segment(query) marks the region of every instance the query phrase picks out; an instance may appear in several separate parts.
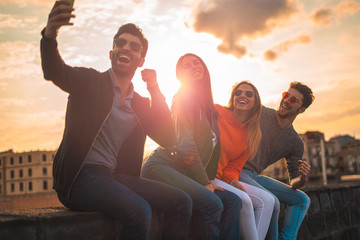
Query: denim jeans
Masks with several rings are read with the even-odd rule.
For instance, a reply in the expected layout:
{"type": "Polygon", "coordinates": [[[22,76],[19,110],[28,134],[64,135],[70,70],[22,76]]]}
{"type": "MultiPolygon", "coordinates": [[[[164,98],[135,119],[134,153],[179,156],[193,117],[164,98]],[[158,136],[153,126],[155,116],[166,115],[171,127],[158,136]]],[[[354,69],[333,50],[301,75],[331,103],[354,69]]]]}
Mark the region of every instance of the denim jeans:
{"type": "Polygon", "coordinates": [[[191,197],[193,204],[193,214],[191,222],[191,226],[190,235],[192,240],[199,239],[207,240],[218,239],[227,239],[229,240],[240,239],[240,213],[239,215],[242,205],[241,199],[236,195],[228,191],[219,191],[217,190],[213,193],[202,185],[187,176],[175,168],[172,163],[167,160],[168,156],[160,150],[156,150],[145,163],[142,170],[142,177],[149,178],[163,182],[181,189],[191,197]]]}
{"type": "Polygon", "coordinates": [[[298,231],[310,205],[310,198],[303,192],[299,190],[294,190],[288,185],[276,180],[266,176],[259,175],[255,172],[243,169],[239,175],[239,180],[249,184],[266,190],[274,196],[275,200],[275,204],[274,209],[269,228],[267,239],[296,239],[298,231]],[[279,234],[278,225],[278,221],[280,209],[280,202],[288,205],[287,212],[286,210],[283,226],[279,234]]]}
{"type": "Polygon", "coordinates": [[[108,168],[97,165],[84,165],[79,175],[74,184],[69,198],[59,195],[59,200],[67,207],[76,211],[99,211],[120,221],[123,225],[120,238],[123,239],[147,239],[148,237],[152,215],[152,209],[164,213],[164,222],[162,235],[164,239],[188,239],[188,230],[191,217],[192,206],[192,202],[190,197],[180,189],[153,180],[140,178],[122,174],[116,174],[112,176],[108,168]]]}

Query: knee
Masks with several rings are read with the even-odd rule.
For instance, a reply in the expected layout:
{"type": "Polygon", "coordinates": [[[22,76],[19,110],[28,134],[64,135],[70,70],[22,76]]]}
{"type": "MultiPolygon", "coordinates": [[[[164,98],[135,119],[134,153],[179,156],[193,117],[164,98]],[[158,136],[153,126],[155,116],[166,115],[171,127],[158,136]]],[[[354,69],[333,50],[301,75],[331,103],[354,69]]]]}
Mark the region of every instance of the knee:
{"type": "Polygon", "coordinates": [[[190,196],[184,192],[182,193],[184,194],[179,194],[177,198],[177,202],[175,207],[179,209],[180,211],[188,213],[190,215],[191,215],[193,206],[192,200],[190,196]]]}
{"type": "Polygon", "coordinates": [[[221,215],[222,212],[224,208],[223,202],[221,200],[218,196],[212,193],[211,194],[208,199],[205,203],[206,206],[203,206],[208,210],[205,210],[214,213],[212,214],[217,214],[221,215]]]}
{"type": "Polygon", "coordinates": [[[237,195],[231,192],[227,192],[229,193],[226,199],[226,200],[227,201],[223,200],[224,208],[228,208],[233,210],[231,211],[237,212],[235,211],[240,211],[243,207],[243,202],[241,198],[237,195]]]}
{"type": "Polygon", "coordinates": [[[133,209],[132,213],[127,220],[127,222],[131,225],[136,225],[140,226],[149,227],[151,223],[152,215],[152,210],[149,204],[146,203],[141,206],[139,206],[135,209],[133,209]]]}
{"type": "Polygon", "coordinates": [[[311,201],[309,197],[303,192],[298,190],[299,194],[301,198],[301,206],[302,208],[307,210],[309,208],[311,201]]]}
{"type": "Polygon", "coordinates": [[[274,211],[273,209],[274,213],[278,214],[280,211],[280,202],[278,198],[274,196],[273,199],[274,197],[274,211]]]}
{"type": "Polygon", "coordinates": [[[247,195],[243,195],[245,196],[241,197],[242,204],[242,208],[245,209],[253,209],[253,205],[251,200],[249,196],[247,195]]]}
{"type": "Polygon", "coordinates": [[[262,199],[263,203],[263,207],[266,208],[274,208],[275,206],[275,197],[270,194],[268,194],[262,199]]]}

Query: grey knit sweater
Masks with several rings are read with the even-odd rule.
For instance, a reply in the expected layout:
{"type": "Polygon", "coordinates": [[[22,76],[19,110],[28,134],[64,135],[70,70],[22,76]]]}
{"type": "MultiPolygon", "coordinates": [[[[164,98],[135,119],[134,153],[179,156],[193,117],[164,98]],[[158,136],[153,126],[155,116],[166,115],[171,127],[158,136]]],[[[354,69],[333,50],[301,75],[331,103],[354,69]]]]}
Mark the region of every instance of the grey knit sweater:
{"type": "Polygon", "coordinates": [[[276,162],[282,158],[286,158],[288,172],[289,174],[290,180],[299,176],[299,167],[298,160],[302,160],[304,149],[304,145],[302,140],[292,126],[286,129],[280,128],[276,116],[276,110],[263,106],[261,116],[261,125],[262,139],[257,154],[253,159],[249,158],[244,167],[244,169],[251,170],[259,173],[270,165],[276,162]]]}

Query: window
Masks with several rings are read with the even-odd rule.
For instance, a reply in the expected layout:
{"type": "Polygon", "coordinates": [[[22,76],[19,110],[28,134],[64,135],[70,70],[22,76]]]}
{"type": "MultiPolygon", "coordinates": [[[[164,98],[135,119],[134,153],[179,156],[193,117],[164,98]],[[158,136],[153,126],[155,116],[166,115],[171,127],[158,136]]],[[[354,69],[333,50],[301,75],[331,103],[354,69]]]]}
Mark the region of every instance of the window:
{"type": "Polygon", "coordinates": [[[19,171],[19,177],[22,178],[23,176],[23,170],[21,168],[19,171]]]}
{"type": "Polygon", "coordinates": [[[14,163],[14,158],[12,156],[10,159],[10,165],[13,165],[14,163]]]}
{"type": "Polygon", "coordinates": [[[32,169],[30,167],[28,170],[28,176],[31,177],[32,175],[32,169]]]}
{"type": "Polygon", "coordinates": [[[20,192],[23,192],[24,191],[24,187],[23,182],[20,182],[19,184],[19,188],[20,192]]]}
{"type": "Polygon", "coordinates": [[[28,155],[28,163],[31,163],[32,161],[32,156],[30,155],[28,155]]]}
{"type": "Polygon", "coordinates": [[[28,190],[31,191],[32,191],[33,185],[32,187],[32,183],[31,180],[28,184],[28,190]]]}
{"type": "Polygon", "coordinates": [[[11,192],[14,192],[15,190],[15,184],[13,183],[11,183],[11,192]]]}
{"type": "Polygon", "coordinates": [[[47,158],[46,154],[43,154],[42,157],[42,161],[44,161],[44,163],[47,159],[47,158]]]}
{"type": "Polygon", "coordinates": [[[2,177],[2,172],[0,170],[0,180],[2,177]]]}
{"type": "Polygon", "coordinates": [[[43,189],[46,190],[48,189],[48,186],[47,181],[43,181],[43,189]]]}
{"type": "Polygon", "coordinates": [[[10,178],[14,178],[15,177],[14,174],[14,170],[11,170],[10,173],[10,178]]]}
{"type": "Polygon", "coordinates": [[[22,164],[23,160],[23,157],[21,156],[19,156],[19,164],[22,164]]]}
{"type": "Polygon", "coordinates": [[[2,185],[0,183],[0,196],[2,193],[2,185]]]}
{"type": "MultiPolygon", "coordinates": [[[[0,167],[2,164],[2,160],[0,158],[0,167]]],[[[5,161],[5,158],[4,159],[5,161]]]]}
{"type": "Polygon", "coordinates": [[[42,171],[43,171],[43,175],[46,176],[47,174],[47,168],[45,166],[42,171]]]}

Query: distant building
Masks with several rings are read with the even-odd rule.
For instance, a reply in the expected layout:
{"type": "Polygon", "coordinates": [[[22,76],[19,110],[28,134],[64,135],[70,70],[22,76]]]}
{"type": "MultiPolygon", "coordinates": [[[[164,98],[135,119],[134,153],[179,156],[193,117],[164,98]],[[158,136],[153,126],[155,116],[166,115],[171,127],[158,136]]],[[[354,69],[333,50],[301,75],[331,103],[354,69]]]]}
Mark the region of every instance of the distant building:
{"type": "Polygon", "coordinates": [[[335,153],[336,151],[336,153],[340,151],[342,147],[343,146],[348,143],[352,142],[356,140],[355,138],[348,135],[337,135],[339,136],[332,137],[329,141],[334,143],[335,153]]]}
{"type": "Polygon", "coordinates": [[[53,192],[52,185],[53,185],[52,174],[52,164],[55,153],[55,151],[36,151],[17,153],[13,152],[13,150],[9,150],[4,152],[0,152],[0,195],[1,197],[25,195],[40,193],[53,192]]]}
{"type": "Polygon", "coordinates": [[[337,157],[339,161],[339,167],[344,174],[359,174],[360,172],[360,140],[354,140],[356,141],[349,142],[341,146],[341,150],[337,153],[337,157]]]}
{"type": "Polygon", "coordinates": [[[334,173],[337,168],[337,161],[335,147],[335,142],[332,141],[326,142],[324,138],[324,134],[320,132],[316,131],[308,131],[304,134],[299,134],[304,143],[304,154],[303,159],[310,163],[311,167],[311,174],[314,175],[320,174],[322,172],[321,159],[321,140],[324,144],[324,151],[325,161],[327,173],[334,173]]]}

